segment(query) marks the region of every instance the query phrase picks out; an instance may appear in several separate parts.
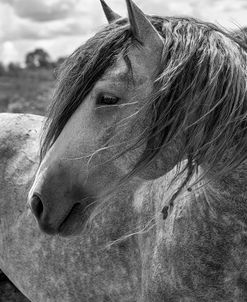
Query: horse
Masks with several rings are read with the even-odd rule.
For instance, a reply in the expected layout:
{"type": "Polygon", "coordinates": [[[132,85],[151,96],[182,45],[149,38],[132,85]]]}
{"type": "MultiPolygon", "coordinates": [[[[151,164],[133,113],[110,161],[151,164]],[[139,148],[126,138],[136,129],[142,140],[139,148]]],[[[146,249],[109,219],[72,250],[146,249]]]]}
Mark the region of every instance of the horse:
{"type": "Polygon", "coordinates": [[[121,18],[102,0],[103,8],[109,24],[75,51],[64,63],[60,71],[51,106],[47,118],[31,115],[0,114],[1,165],[0,268],[31,301],[95,301],[148,302],[247,301],[247,207],[246,200],[247,166],[247,48],[242,38],[213,24],[191,18],[146,16],[132,0],[127,0],[128,18],[121,18]]]}

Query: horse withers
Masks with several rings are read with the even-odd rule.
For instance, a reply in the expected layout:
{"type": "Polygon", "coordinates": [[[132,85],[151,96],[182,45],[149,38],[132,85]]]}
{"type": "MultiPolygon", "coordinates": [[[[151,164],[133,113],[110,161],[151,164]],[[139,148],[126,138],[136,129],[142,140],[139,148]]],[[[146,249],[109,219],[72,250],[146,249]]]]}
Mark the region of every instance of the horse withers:
{"type": "Polygon", "coordinates": [[[37,116],[37,124],[32,126],[31,117],[5,116],[6,122],[3,141],[13,142],[9,150],[20,150],[4,157],[3,182],[5,192],[14,192],[3,198],[5,216],[2,239],[2,269],[32,301],[200,301],[247,301],[246,252],[246,145],[247,59],[246,46],[242,39],[214,25],[190,18],[146,16],[132,1],[127,0],[128,19],[121,18],[103,2],[103,6],[110,23],[71,55],[62,66],[52,105],[44,124],[39,156],[37,144],[42,122],[37,116]],[[26,135],[29,129],[38,129],[33,139],[26,135]],[[13,162],[16,177],[7,177],[13,162]],[[7,189],[9,178],[14,190],[7,189]],[[29,184],[28,203],[24,206],[29,184]],[[19,118],[21,122],[18,128],[14,125],[19,118]],[[15,147],[19,143],[25,150],[15,147]],[[42,232],[38,230],[34,218],[42,232]]]}

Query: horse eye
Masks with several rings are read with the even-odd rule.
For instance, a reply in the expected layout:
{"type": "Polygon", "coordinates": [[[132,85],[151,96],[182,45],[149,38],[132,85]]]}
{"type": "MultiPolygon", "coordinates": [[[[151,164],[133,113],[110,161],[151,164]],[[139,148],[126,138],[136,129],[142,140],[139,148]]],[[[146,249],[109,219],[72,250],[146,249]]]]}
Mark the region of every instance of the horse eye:
{"type": "Polygon", "coordinates": [[[100,95],[97,100],[97,105],[113,105],[117,103],[119,102],[117,101],[121,100],[117,97],[108,95],[100,95]]]}

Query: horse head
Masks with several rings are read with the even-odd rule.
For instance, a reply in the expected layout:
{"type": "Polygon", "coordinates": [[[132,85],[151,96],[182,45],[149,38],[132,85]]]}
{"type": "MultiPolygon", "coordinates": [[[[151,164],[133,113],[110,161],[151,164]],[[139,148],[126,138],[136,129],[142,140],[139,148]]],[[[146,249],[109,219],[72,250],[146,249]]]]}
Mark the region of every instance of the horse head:
{"type": "Polygon", "coordinates": [[[150,179],[155,179],[165,174],[184,159],[188,159],[184,169],[187,170],[187,176],[175,195],[188,182],[199,165],[205,168],[217,179],[242,161],[246,159],[246,85],[246,45],[238,38],[211,24],[190,18],[167,18],[146,16],[131,0],[127,0],[128,19],[122,18],[114,12],[101,0],[109,25],[90,39],[70,56],[62,66],[54,99],[44,130],[44,137],[42,141],[40,166],[29,194],[29,204],[42,230],[47,233],[65,235],[77,234],[82,231],[88,218],[99,204],[125,181],[134,176],[141,182],[150,179]]]}
{"type": "Polygon", "coordinates": [[[56,112],[56,117],[50,117],[47,136],[51,127],[56,132],[59,126],[55,124],[55,118],[59,124],[63,122],[61,118],[61,113],[67,120],[56,139],[50,145],[42,159],[32,187],[29,194],[29,203],[41,229],[46,233],[66,235],[80,233],[91,210],[104,194],[112,189],[124,177],[129,174],[140,158],[146,146],[139,139],[145,132],[150,121],[143,113],[145,109],[145,101],[153,91],[154,81],[157,75],[163,49],[163,39],[148,19],[131,0],[127,2],[130,26],[126,21],[116,17],[116,21],[113,20],[114,13],[103,5],[111,24],[104,32],[95,37],[68,59],[66,64],[71,65],[61,81],[58,88],[60,98],[64,98],[64,110],[60,113],[56,112]],[[80,69],[75,70],[79,65],[75,64],[75,60],[83,60],[84,51],[87,62],[80,62],[80,69]],[[102,40],[101,36],[112,41],[101,46],[102,40]],[[69,81],[72,81],[65,96],[64,92],[69,81]],[[77,106],[72,115],[70,111],[73,106],[77,106]],[[94,64],[96,71],[91,69],[90,64],[94,64]],[[90,72],[86,73],[87,67],[90,72]],[[110,63],[110,67],[105,66],[110,63]]]}

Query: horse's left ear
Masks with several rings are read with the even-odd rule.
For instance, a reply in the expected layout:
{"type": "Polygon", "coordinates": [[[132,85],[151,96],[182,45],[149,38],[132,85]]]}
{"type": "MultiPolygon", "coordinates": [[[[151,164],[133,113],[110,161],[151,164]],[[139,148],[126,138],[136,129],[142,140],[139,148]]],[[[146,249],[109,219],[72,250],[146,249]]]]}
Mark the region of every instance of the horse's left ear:
{"type": "Polygon", "coordinates": [[[104,0],[100,0],[102,7],[104,11],[104,12],[109,24],[112,23],[117,20],[121,18],[121,16],[116,13],[108,6],[104,0]]]}
{"type": "Polygon", "coordinates": [[[128,11],[129,20],[130,24],[131,30],[136,40],[140,42],[144,47],[146,47],[152,51],[158,51],[160,56],[161,52],[162,54],[163,46],[164,46],[163,39],[158,32],[145,15],[137,6],[132,0],[126,0],[128,11]]]}

